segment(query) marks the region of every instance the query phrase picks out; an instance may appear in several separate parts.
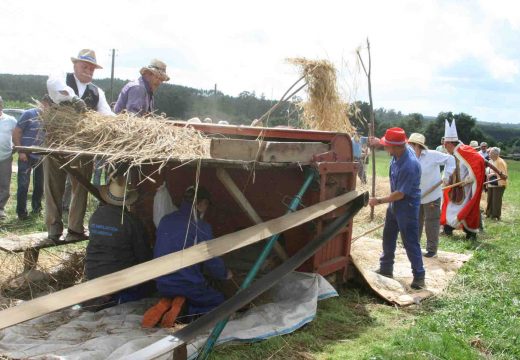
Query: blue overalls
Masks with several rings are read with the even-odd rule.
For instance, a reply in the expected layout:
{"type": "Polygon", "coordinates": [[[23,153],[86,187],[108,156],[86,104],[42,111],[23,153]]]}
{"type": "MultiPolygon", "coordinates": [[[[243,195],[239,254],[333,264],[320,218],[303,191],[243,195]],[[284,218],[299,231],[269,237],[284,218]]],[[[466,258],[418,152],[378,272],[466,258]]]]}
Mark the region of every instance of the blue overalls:
{"type": "MultiPolygon", "coordinates": [[[[187,298],[189,316],[208,312],[226,300],[222,293],[209,286],[205,278],[204,273],[218,280],[226,279],[227,271],[221,258],[216,257],[199,264],[193,265],[156,279],[157,288],[161,296],[172,298],[176,296],[183,296],[187,298]]],[[[188,248],[196,244],[209,240],[213,238],[211,226],[201,219],[195,221],[193,216],[190,216],[192,203],[183,202],[179,210],[163,217],[157,229],[154,250],[154,258],[155,258],[188,248]]]]}
{"type": "Polygon", "coordinates": [[[399,191],[405,194],[404,198],[389,204],[387,209],[384,229],[383,234],[383,252],[380,258],[380,269],[384,272],[392,272],[394,263],[395,253],[398,233],[401,233],[401,238],[409,260],[411,264],[412,271],[415,278],[424,278],[425,272],[423,265],[419,234],[419,220],[420,200],[421,194],[420,189],[421,167],[411,147],[407,146],[406,150],[400,158],[393,157],[390,164],[389,176],[390,178],[391,192],[399,191]]]}

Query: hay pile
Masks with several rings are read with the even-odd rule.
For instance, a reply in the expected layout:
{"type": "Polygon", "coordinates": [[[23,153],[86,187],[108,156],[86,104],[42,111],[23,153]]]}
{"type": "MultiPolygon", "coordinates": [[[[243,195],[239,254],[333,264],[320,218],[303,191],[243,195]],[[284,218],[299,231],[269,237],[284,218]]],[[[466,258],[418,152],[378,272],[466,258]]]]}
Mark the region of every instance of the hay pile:
{"type": "Polygon", "coordinates": [[[165,165],[167,161],[173,159],[181,161],[209,157],[209,140],[198,131],[190,127],[183,127],[175,126],[163,117],[155,116],[144,118],[126,113],[113,116],[107,116],[96,112],[78,113],[70,106],[55,106],[42,113],[43,127],[45,131],[46,146],[54,150],[69,150],[101,154],[109,164],[124,162],[128,163],[132,166],[139,166],[147,164],[158,164],[165,165]]]}
{"type": "Polygon", "coordinates": [[[293,58],[286,61],[299,67],[308,84],[308,88],[309,100],[299,104],[303,111],[302,121],[304,126],[310,129],[350,133],[354,130],[348,118],[348,103],[342,100],[338,91],[336,79],[336,70],[332,63],[326,60],[310,60],[303,58],[293,58]]]}

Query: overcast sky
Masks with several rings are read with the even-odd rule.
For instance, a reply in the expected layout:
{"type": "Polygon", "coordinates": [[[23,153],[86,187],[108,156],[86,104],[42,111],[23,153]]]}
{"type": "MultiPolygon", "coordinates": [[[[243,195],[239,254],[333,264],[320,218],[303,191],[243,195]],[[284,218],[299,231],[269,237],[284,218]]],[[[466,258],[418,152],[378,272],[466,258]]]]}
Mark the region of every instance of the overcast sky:
{"type": "Polygon", "coordinates": [[[110,49],[117,49],[115,77],[125,79],[136,79],[140,67],[146,65],[155,57],[167,63],[170,83],[211,90],[216,82],[220,91],[235,96],[244,91],[252,91],[277,100],[298,77],[298,71],[284,60],[289,57],[302,57],[331,60],[338,68],[340,89],[347,99],[368,101],[366,81],[356,64],[355,50],[369,38],[372,50],[373,99],[375,107],[399,110],[405,113],[419,112],[425,115],[436,115],[441,111],[466,112],[479,120],[520,123],[520,6],[518,1],[497,0],[453,1],[305,1],[224,1],[114,1],[44,1],[2,0],[0,4],[2,49],[0,57],[0,73],[45,75],[57,70],[71,71],[70,57],[77,55],[80,48],[91,48],[96,51],[99,63],[106,68],[96,71],[95,78],[110,77],[110,49]]]}

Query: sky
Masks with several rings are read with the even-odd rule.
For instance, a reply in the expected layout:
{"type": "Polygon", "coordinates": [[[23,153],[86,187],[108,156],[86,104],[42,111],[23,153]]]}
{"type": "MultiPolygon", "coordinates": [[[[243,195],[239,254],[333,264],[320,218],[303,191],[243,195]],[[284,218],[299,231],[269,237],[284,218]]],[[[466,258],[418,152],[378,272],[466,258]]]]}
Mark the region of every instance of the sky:
{"type": "Polygon", "coordinates": [[[96,50],[98,62],[105,68],[96,71],[95,78],[110,77],[111,49],[116,49],[115,78],[135,79],[152,58],[158,58],[168,64],[169,83],[203,89],[212,89],[216,85],[225,94],[235,96],[244,91],[254,92],[270,99],[278,99],[299,77],[298,69],[287,62],[287,58],[301,57],[330,60],[338,70],[338,87],[346,101],[368,101],[367,81],[356,58],[357,48],[367,61],[366,40],[370,40],[372,60],[372,87],[374,106],[409,113],[416,112],[435,117],[440,111],[465,112],[481,121],[511,123],[520,123],[520,2],[512,0],[492,0],[340,1],[280,1],[196,1],[131,0],[123,1],[51,1],[1,0],[0,5],[2,49],[0,57],[0,73],[48,75],[57,71],[72,71],[71,59],[82,47],[96,50]]]}

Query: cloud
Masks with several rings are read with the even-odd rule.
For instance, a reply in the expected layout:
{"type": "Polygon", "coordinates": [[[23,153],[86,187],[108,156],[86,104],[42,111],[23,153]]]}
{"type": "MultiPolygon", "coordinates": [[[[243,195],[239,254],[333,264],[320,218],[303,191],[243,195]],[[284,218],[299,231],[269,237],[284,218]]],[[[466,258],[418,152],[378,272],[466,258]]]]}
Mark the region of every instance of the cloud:
{"type": "MultiPolygon", "coordinates": [[[[213,88],[215,83],[223,93],[235,95],[245,90],[263,94],[269,98],[279,98],[298,76],[297,69],[285,62],[288,57],[325,58],[336,64],[339,72],[338,85],[349,98],[367,99],[366,79],[356,66],[355,49],[369,37],[372,45],[372,75],[375,105],[430,115],[449,110],[455,111],[473,102],[468,96],[468,85],[477,87],[471,94],[487,93],[487,89],[514,86],[519,81],[520,51],[517,43],[520,36],[520,12],[514,2],[502,0],[453,2],[448,0],[335,2],[326,0],[319,3],[307,0],[249,2],[243,1],[196,1],[177,3],[163,0],[151,1],[136,0],[123,2],[91,0],[83,5],[71,5],[70,1],[54,1],[52,8],[46,2],[22,0],[4,0],[0,3],[4,41],[0,73],[47,74],[57,69],[68,70],[71,66],[69,58],[84,47],[94,48],[105,69],[96,73],[97,78],[110,76],[110,49],[117,48],[116,76],[125,79],[136,78],[140,67],[156,56],[167,63],[172,83],[198,88],[213,88]],[[473,66],[467,61],[476,61],[482,81],[462,82],[468,74],[464,66],[473,66]]],[[[479,110],[475,105],[464,110],[474,116],[479,110]]]]}

